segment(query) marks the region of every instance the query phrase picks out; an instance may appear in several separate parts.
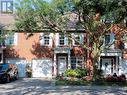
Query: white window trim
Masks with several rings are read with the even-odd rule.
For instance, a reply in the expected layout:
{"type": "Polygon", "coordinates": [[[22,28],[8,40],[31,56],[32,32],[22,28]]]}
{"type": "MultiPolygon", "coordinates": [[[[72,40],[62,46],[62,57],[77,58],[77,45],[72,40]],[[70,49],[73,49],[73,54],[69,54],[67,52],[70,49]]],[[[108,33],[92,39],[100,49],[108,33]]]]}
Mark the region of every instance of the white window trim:
{"type": "Polygon", "coordinates": [[[75,40],[72,40],[72,45],[74,46],[80,46],[82,44],[83,44],[84,39],[84,35],[80,33],[80,34],[73,33],[72,35],[73,39],[76,39],[74,38],[79,36],[80,38],[80,39],[79,43],[80,41],[79,45],[77,45],[75,42],[75,40]]]}
{"type": "Polygon", "coordinates": [[[40,44],[43,46],[52,46],[53,33],[40,33],[40,44]],[[47,35],[49,36],[49,44],[44,44],[44,39],[45,41],[44,36],[47,35]]]}
{"type": "MultiPolygon", "coordinates": [[[[108,44],[112,44],[110,47],[110,48],[114,48],[114,39],[115,41],[114,33],[109,33],[111,34],[105,34],[110,36],[110,42],[108,44]]],[[[105,38],[104,41],[105,42],[105,38]]],[[[106,45],[106,44],[105,44],[105,45],[106,45]]]]}
{"type": "Polygon", "coordinates": [[[110,43],[113,44],[109,47],[114,48],[114,39],[115,41],[114,33],[111,33],[110,36],[110,43]]]}
{"type": "Polygon", "coordinates": [[[17,45],[18,43],[18,33],[15,33],[14,36],[14,45],[17,45]]]}
{"type": "Polygon", "coordinates": [[[68,45],[68,37],[67,36],[63,34],[61,35],[64,35],[64,44],[62,45],[60,43],[60,36],[61,34],[58,34],[58,40],[59,38],[58,43],[59,44],[57,45],[62,46],[68,45]]]}
{"type": "Polygon", "coordinates": [[[124,48],[127,49],[127,34],[125,34],[125,39],[124,48]]]}

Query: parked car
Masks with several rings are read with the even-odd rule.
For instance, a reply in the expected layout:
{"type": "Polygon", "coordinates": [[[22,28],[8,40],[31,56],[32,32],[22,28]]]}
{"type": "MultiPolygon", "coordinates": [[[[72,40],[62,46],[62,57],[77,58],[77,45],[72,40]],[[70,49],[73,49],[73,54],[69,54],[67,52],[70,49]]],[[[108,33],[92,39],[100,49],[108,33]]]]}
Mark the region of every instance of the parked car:
{"type": "Polygon", "coordinates": [[[13,79],[18,79],[18,70],[14,64],[6,63],[2,63],[4,64],[0,64],[0,82],[9,82],[13,79]]]}

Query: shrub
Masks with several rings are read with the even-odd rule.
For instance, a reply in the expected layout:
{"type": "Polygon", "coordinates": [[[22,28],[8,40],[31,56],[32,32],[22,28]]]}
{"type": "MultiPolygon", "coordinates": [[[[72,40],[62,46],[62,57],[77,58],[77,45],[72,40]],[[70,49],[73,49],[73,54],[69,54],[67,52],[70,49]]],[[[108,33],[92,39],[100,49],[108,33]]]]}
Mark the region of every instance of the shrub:
{"type": "Polygon", "coordinates": [[[86,70],[84,69],[79,69],[81,68],[77,69],[74,69],[76,70],[70,69],[65,71],[65,75],[68,77],[74,77],[81,78],[85,76],[86,76],[86,70]]]}
{"type": "Polygon", "coordinates": [[[77,69],[76,68],[77,76],[75,77],[81,78],[85,76],[86,76],[86,70],[84,69],[79,69],[81,68],[77,69]]]}
{"type": "Polygon", "coordinates": [[[77,75],[77,74],[76,70],[68,69],[70,70],[66,70],[65,73],[65,75],[68,77],[76,77],[77,75]]]}
{"type": "Polygon", "coordinates": [[[126,76],[123,74],[119,76],[111,76],[111,75],[106,77],[105,80],[108,82],[126,82],[126,76]]]}
{"type": "Polygon", "coordinates": [[[103,76],[104,73],[103,70],[99,69],[98,68],[96,74],[99,76],[103,76]]]}

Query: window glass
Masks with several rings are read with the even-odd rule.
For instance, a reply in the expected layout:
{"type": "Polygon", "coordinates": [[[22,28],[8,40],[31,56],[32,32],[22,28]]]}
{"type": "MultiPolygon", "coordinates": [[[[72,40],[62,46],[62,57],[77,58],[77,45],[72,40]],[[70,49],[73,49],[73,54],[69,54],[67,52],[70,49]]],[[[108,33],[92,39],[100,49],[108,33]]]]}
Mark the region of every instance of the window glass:
{"type": "Polygon", "coordinates": [[[60,34],[59,37],[59,45],[65,45],[65,38],[63,34],[60,34]]]}
{"type": "Polygon", "coordinates": [[[50,39],[49,35],[44,35],[44,45],[49,45],[49,39],[50,39]]]}
{"type": "Polygon", "coordinates": [[[1,1],[1,12],[4,13],[12,13],[13,11],[13,1],[1,1]]]}
{"type": "Polygon", "coordinates": [[[83,68],[83,57],[71,57],[71,69],[82,68],[83,68]]]}
{"type": "Polygon", "coordinates": [[[75,37],[75,45],[79,45],[81,40],[80,41],[80,36],[76,36],[78,37],[75,37]]]}
{"type": "Polygon", "coordinates": [[[5,40],[5,44],[8,45],[14,45],[14,33],[13,33],[9,35],[8,36],[5,40]]]}
{"type": "Polygon", "coordinates": [[[109,44],[110,42],[110,35],[105,35],[105,44],[109,44]]]}

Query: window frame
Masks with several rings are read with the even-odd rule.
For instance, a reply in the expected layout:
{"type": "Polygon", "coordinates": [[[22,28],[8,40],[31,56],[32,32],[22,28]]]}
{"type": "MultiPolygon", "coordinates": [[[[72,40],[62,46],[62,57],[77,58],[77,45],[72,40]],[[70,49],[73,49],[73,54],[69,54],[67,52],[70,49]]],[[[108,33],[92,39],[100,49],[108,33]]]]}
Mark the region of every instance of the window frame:
{"type": "Polygon", "coordinates": [[[81,33],[72,33],[72,38],[76,40],[72,40],[73,46],[78,46],[82,44],[83,44],[84,39],[84,35],[81,33]],[[80,39],[75,39],[78,37],[80,39]],[[80,43],[77,42],[78,40],[79,42],[80,43]]]}
{"type": "Polygon", "coordinates": [[[59,45],[62,46],[64,46],[66,44],[65,42],[66,38],[65,40],[65,35],[63,34],[59,34],[59,45]],[[63,44],[60,43],[62,41],[63,41],[63,44]],[[62,36],[62,39],[61,38],[62,36]]]}
{"type": "Polygon", "coordinates": [[[105,41],[105,45],[106,45],[110,44],[111,38],[110,39],[110,34],[106,34],[104,39],[105,41]],[[107,39],[106,38],[108,38],[108,42],[107,39]]]}
{"type": "Polygon", "coordinates": [[[77,46],[81,44],[81,35],[77,35],[75,36],[74,45],[77,46]],[[78,39],[77,40],[77,38],[78,38],[78,39]],[[77,43],[77,41],[78,41],[78,42],[77,43]]]}
{"type": "Polygon", "coordinates": [[[50,34],[44,34],[43,39],[44,43],[42,43],[46,46],[49,46],[50,44],[50,34]],[[45,37],[47,38],[49,39],[45,39],[45,37]],[[48,42],[48,43],[47,44],[47,42],[48,42]]]}
{"type": "Polygon", "coordinates": [[[5,45],[10,46],[8,45],[13,46],[15,45],[15,46],[19,43],[17,42],[18,40],[18,34],[15,32],[14,32],[10,34],[5,38],[5,45]]]}
{"type": "Polygon", "coordinates": [[[125,34],[125,37],[124,48],[127,49],[127,34],[125,34]]]}
{"type": "Polygon", "coordinates": [[[1,13],[6,13],[4,14],[13,13],[13,9],[14,11],[13,7],[14,7],[13,1],[8,1],[10,0],[6,1],[0,1],[1,3],[1,13]],[[8,5],[9,3],[11,8],[12,6],[12,9],[9,9],[9,5],[8,5]],[[6,6],[2,5],[5,3],[6,6]],[[5,9],[4,10],[4,8],[5,8],[5,9]]]}
{"type": "Polygon", "coordinates": [[[70,61],[71,61],[71,69],[75,69],[80,68],[78,67],[85,68],[83,67],[84,57],[76,57],[72,56],[70,61]],[[80,61],[82,63],[77,63],[80,61]],[[75,67],[73,67],[74,64],[75,67]],[[73,64],[72,61],[74,62],[73,64]],[[71,59],[75,59],[73,60],[71,59]]]}

